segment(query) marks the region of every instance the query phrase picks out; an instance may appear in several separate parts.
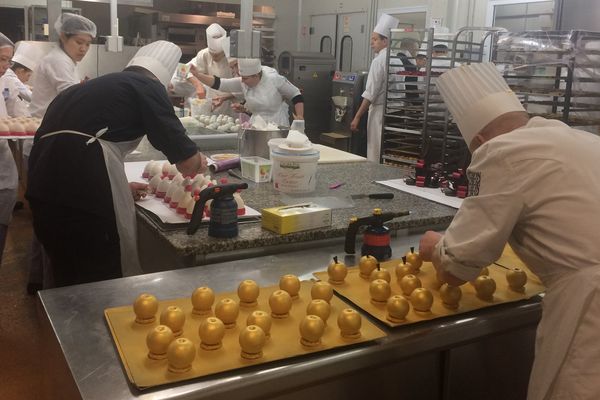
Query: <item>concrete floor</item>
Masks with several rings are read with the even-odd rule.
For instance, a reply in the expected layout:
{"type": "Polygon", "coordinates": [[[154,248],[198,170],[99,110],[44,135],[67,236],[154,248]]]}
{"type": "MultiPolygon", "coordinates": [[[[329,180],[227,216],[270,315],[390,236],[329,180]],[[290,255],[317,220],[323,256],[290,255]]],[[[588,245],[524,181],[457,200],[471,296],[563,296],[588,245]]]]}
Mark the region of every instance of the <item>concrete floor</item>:
{"type": "Polygon", "coordinates": [[[26,289],[28,274],[28,256],[32,233],[31,214],[26,205],[25,208],[15,212],[9,228],[7,242],[0,269],[0,359],[2,382],[0,386],[0,399],[13,400],[23,400],[34,399],[38,400],[42,397],[41,386],[43,373],[42,362],[44,355],[36,312],[35,297],[27,294],[26,289]]]}

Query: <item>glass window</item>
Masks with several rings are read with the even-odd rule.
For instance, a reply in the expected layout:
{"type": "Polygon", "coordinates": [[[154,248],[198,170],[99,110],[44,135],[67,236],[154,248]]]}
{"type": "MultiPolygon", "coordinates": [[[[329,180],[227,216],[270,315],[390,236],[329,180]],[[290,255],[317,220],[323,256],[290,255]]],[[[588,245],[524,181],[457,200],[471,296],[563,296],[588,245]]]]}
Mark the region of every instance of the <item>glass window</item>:
{"type": "Polygon", "coordinates": [[[352,54],[353,44],[351,36],[346,35],[342,38],[341,42],[340,63],[340,71],[351,71],[352,65],[352,54]]]}
{"type": "Polygon", "coordinates": [[[531,30],[550,30],[554,29],[554,1],[530,2],[525,1],[522,3],[516,4],[494,5],[494,21],[493,26],[503,27],[512,32],[531,30]]]}
{"type": "Polygon", "coordinates": [[[334,56],[333,52],[332,39],[330,36],[324,36],[321,38],[320,47],[320,52],[323,53],[328,53],[334,56]]]}

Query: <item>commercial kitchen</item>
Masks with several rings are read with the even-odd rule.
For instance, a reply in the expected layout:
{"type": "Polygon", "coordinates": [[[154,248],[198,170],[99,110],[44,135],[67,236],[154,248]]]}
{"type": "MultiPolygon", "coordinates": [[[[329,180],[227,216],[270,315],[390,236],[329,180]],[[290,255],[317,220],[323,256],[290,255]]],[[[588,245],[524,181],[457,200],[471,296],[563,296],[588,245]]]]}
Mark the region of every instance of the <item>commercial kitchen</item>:
{"type": "Polygon", "coordinates": [[[597,326],[600,253],[593,244],[600,184],[590,165],[600,152],[600,10],[595,0],[343,0],[332,2],[305,0],[72,0],[0,0],[0,48],[2,104],[0,111],[0,185],[2,247],[11,240],[11,215],[21,202],[31,209],[33,230],[28,288],[35,300],[44,352],[38,363],[45,370],[35,392],[43,399],[281,399],[317,398],[352,399],[372,396],[383,399],[517,399],[599,398],[600,351],[591,339],[597,326]]]}

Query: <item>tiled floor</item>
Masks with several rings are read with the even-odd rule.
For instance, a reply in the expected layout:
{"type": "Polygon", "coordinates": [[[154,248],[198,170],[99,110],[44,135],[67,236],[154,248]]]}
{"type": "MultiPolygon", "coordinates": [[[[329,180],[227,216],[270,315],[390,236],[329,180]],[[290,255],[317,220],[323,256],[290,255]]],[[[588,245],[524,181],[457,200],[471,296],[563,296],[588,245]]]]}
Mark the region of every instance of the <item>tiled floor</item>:
{"type": "Polygon", "coordinates": [[[14,213],[14,217],[9,227],[8,237],[0,271],[0,365],[1,370],[0,399],[9,400],[41,399],[41,385],[43,370],[41,362],[44,356],[36,312],[36,303],[35,297],[27,294],[26,289],[28,274],[28,266],[27,261],[32,232],[30,211],[26,207],[14,213]]]}

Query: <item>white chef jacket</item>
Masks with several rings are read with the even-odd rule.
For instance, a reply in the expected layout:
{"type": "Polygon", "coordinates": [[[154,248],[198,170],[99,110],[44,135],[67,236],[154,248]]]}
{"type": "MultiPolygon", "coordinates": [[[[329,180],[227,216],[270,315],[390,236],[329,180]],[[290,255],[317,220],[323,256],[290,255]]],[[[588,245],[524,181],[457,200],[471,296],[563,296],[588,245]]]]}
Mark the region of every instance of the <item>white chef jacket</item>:
{"type": "Polygon", "coordinates": [[[8,97],[6,100],[6,110],[9,116],[14,117],[25,116],[29,116],[28,103],[31,99],[32,92],[18,77],[13,70],[9,68],[1,78],[0,76],[0,88],[4,89],[4,88],[8,89],[8,97]]]}
{"type": "Polygon", "coordinates": [[[270,122],[281,126],[290,127],[289,121],[288,106],[285,100],[290,100],[301,94],[299,89],[278,73],[273,68],[262,66],[262,77],[259,83],[254,87],[249,87],[242,82],[242,78],[238,77],[226,79],[221,79],[219,89],[224,92],[234,93],[238,92],[242,92],[246,101],[245,106],[252,114],[251,122],[256,116],[260,115],[267,123],[270,122]]]}
{"type": "Polygon", "coordinates": [[[507,240],[515,252],[548,288],[543,301],[543,316],[537,331],[535,360],[529,387],[528,400],[556,399],[568,392],[568,398],[600,398],[600,352],[595,341],[584,343],[600,331],[600,315],[588,311],[600,308],[600,248],[598,244],[598,230],[600,226],[600,174],[596,171],[600,150],[600,137],[569,127],[561,122],[534,117],[526,126],[488,141],[474,152],[468,172],[470,197],[466,198],[445,234],[435,247],[434,260],[443,269],[463,280],[473,280],[481,268],[499,259],[507,240]]]}
{"type": "MultiPolygon", "coordinates": [[[[228,62],[227,57],[222,57],[219,61],[215,61],[208,48],[205,48],[198,53],[196,57],[196,68],[202,73],[216,76],[222,78],[232,78],[231,70],[228,62]]],[[[218,90],[207,88],[207,98],[211,98],[220,97],[226,95],[227,93],[218,90]]]]}
{"type": "Polygon", "coordinates": [[[43,118],[48,106],[55,97],[61,92],[71,86],[80,83],[80,79],[79,74],[76,68],[76,64],[61,48],[57,46],[41,59],[36,68],[32,80],[32,85],[34,89],[30,106],[31,116],[39,118],[43,118]]]}
{"type": "MultiPolygon", "coordinates": [[[[383,108],[385,102],[386,90],[388,75],[386,71],[387,48],[383,48],[376,56],[371,63],[364,92],[362,93],[362,97],[370,102],[369,112],[367,124],[367,160],[379,163],[380,159],[382,131],[384,111],[383,108]]],[[[399,76],[389,75],[390,80],[397,82],[390,87],[390,89],[403,89],[402,83],[403,79],[399,76]]],[[[404,97],[403,94],[390,92],[390,97],[400,98],[404,97]]],[[[397,59],[390,59],[390,64],[394,64],[401,65],[401,61],[397,59]]],[[[399,71],[402,68],[398,67],[390,71],[390,73],[399,71]]]]}
{"type": "MultiPolygon", "coordinates": [[[[33,93],[29,109],[31,116],[42,119],[49,105],[59,93],[73,85],[80,83],[81,79],[76,68],[76,64],[58,45],[39,61],[32,78],[33,93]]],[[[32,145],[32,140],[25,140],[23,150],[24,155],[29,156],[32,145]]]]}
{"type": "MultiPolygon", "coordinates": [[[[18,185],[18,175],[16,165],[8,144],[8,140],[0,140],[0,224],[7,225],[9,224],[16,197],[16,193],[18,185]]],[[[8,117],[4,99],[0,96],[0,118],[4,118],[8,117]]]]}

